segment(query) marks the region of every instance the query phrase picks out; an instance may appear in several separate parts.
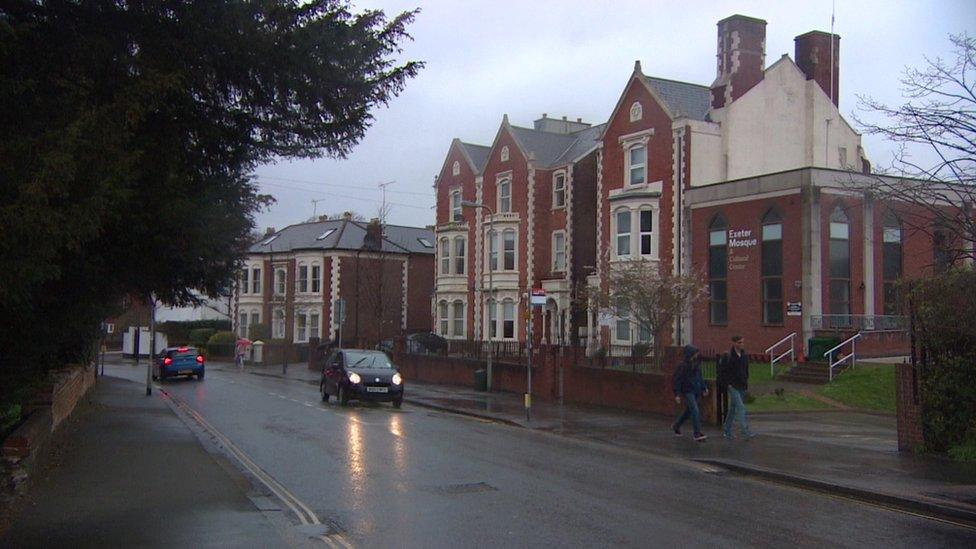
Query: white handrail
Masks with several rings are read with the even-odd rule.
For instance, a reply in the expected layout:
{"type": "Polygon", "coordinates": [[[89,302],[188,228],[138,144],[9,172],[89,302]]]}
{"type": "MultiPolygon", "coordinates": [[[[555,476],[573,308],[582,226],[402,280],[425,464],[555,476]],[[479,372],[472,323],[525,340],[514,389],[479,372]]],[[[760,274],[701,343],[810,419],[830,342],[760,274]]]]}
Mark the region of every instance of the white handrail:
{"type": "Polygon", "coordinates": [[[794,344],[794,339],[797,332],[793,332],[765,350],[765,353],[770,355],[770,361],[771,377],[775,375],[774,368],[775,364],[788,355],[790,355],[791,359],[795,362],[794,344]],[[771,351],[782,344],[787,341],[790,341],[790,348],[780,355],[774,358],[771,353],[771,351]]]}
{"type": "Polygon", "coordinates": [[[852,348],[850,354],[834,362],[830,363],[828,371],[828,378],[832,383],[832,375],[834,367],[839,365],[851,358],[851,368],[853,371],[856,361],[856,346],[854,342],[861,337],[861,333],[859,332],[853,336],[825,352],[823,356],[830,361],[829,355],[833,352],[839,349],[848,343],[850,343],[852,348]]]}

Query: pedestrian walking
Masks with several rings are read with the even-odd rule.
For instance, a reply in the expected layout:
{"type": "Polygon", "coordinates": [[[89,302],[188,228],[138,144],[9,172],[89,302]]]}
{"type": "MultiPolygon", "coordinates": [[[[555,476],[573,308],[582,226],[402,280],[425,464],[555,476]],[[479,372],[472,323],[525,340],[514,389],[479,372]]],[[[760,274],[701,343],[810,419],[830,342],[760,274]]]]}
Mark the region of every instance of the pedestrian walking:
{"type": "Polygon", "coordinates": [[[700,397],[708,395],[708,390],[702,376],[700,351],[692,345],[687,345],[683,348],[684,360],[677,366],[673,380],[673,389],[676,403],[680,403],[684,400],[685,409],[671,426],[675,436],[681,436],[681,426],[687,419],[691,418],[694,431],[694,440],[701,442],[707,438],[702,432],[699,406],[698,401],[700,397]]]}
{"type": "Polygon", "coordinates": [[[729,403],[729,409],[724,422],[724,438],[733,438],[733,424],[738,421],[742,436],[749,438],[754,436],[750,429],[746,416],[746,410],[744,400],[745,393],[748,389],[749,366],[748,357],[744,348],[744,339],[741,335],[732,336],[732,346],[725,360],[725,377],[728,383],[729,403]]]}

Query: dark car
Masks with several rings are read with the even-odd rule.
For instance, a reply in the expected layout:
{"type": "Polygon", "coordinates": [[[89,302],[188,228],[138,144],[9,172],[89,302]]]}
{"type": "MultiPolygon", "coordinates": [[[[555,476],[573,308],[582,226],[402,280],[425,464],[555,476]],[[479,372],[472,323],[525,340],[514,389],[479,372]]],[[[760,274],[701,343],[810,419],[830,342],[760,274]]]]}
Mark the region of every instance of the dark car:
{"type": "Polygon", "coordinates": [[[323,367],[320,389],[322,400],[327,402],[331,396],[336,396],[340,404],[344,406],[351,400],[392,402],[395,408],[401,407],[404,391],[403,379],[385,352],[374,350],[336,349],[327,357],[323,367]]]}
{"type": "Polygon", "coordinates": [[[163,380],[171,377],[182,376],[196,376],[197,380],[203,380],[205,375],[205,360],[195,347],[169,347],[160,352],[154,359],[153,366],[153,379],[163,380]]]}

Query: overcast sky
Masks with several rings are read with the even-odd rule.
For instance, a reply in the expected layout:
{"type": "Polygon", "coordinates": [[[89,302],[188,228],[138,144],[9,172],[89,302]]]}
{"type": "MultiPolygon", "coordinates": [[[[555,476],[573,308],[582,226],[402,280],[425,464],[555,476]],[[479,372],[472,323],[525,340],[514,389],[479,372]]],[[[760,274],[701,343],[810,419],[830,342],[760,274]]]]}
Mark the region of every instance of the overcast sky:
{"type": "MultiPolygon", "coordinates": [[[[432,179],[440,170],[452,138],[490,146],[504,113],[514,125],[528,126],[543,113],[600,124],[608,118],[638,58],[645,74],[707,85],[715,78],[716,22],[737,13],[767,20],[766,65],[771,65],[784,53],[794,57],[794,37],[811,30],[830,31],[831,1],[790,2],[712,1],[531,1],[483,0],[389,1],[354,1],[356,9],[381,8],[390,16],[418,6],[423,10],[409,30],[415,41],[406,44],[402,59],[422,60],[428,65],[397,99],[375,112],[375,122],[347,160],[324,159],[282,162],[256,170],[262,192],[276,196],[277,204],[257,218],[259,230],[272,225],[278,229],[320,214],[354,210],[368,218],[376,216],[382,196],[377,183],[388,182],[389,223],[420,226],[434,224],[432,179]]],[[[867,94],[890,103],[901,103],[898,79],[906,66],[923,66],[923,56],[952,58],[948,33],[976,32],[976,0],[924,2],[837,0],[835,30],[840,36],[840,110],[847,119],[857,107],[857,95],[867,94]]],[[[870,136],[863,139],[867,155],[876,167],[890,163],[891,146],[870,136]]]]}

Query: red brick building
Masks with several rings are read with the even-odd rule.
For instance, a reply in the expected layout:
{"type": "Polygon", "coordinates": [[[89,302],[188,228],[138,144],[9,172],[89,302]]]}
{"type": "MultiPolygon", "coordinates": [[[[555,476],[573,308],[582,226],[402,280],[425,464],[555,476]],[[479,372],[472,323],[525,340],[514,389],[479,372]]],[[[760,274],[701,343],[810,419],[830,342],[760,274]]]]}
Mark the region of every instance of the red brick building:
{"type": "Polygon", "coordinates": [[[234,328],[241,335],[248,334],[249,327],[255,324],[269,325],[271,339],[298,344],[307,343],[311,337],[335,341],[339,334],[339,325],[333,311],[334,304],[341,299],[345,302],[346,314],[342,329],[343,342],[370,346],[406,333],[430,330],[430,297],[433,289],[434,233],[429,229],[380,224],[376,219],[366,224],[347,218],[297,224],[269,234],[251,247],[235,292],[234,309],[234,328]]]}
{"type": "Polygon", "coordinates": [[[583,287],[608,293],[605,274],[618,262],[646,260],[674,273],[700,273],[710,296],[677,324],[665,344],[690,342],[716,350],[725,348],[732,334],[744,334],[756,353],[794,332],[798,349],[812,336],[862,334],[859,350],[874,354],[903,354],[908,351],[893,285],[899,278],[919,276],[939,261],[931,236],[907,230],[899,205],[880,203],[870,192],[878,184],[862,149],[860,136],[838,111],[840,37],[815,30],[795,37],[795,57],[784,55],[766,67],[764,20],[735,15],[718,22],[716,77],[711,84],[687,83],[646,75],[637,61],[606,123],[598,126],[543,117],[530,129],[510,125],[506,116],[490,148],[454,141],[437,181],[438,270],[435,297],[438,305],[437,330],[447,337],[485,339],[492,325],[494,338],[525,340],[524,295],[531,288],[544,288],[551,299],[535,329],[540,341],[585,344],[589,349],[610,345],[628,345],[651,336],[634,332],[627,318],[603,319],[579,297],[583,287]],[[461,206],[461,200],[480,202],[494,209],[498,257],[485,245],[488,213],[461,206]],[[493,280],[500,305],[494,313],[481,311],[488,262],[497,262],[493,280]],[[565,189],[565,207],[557,206],[558,189],[565,189]]]}

